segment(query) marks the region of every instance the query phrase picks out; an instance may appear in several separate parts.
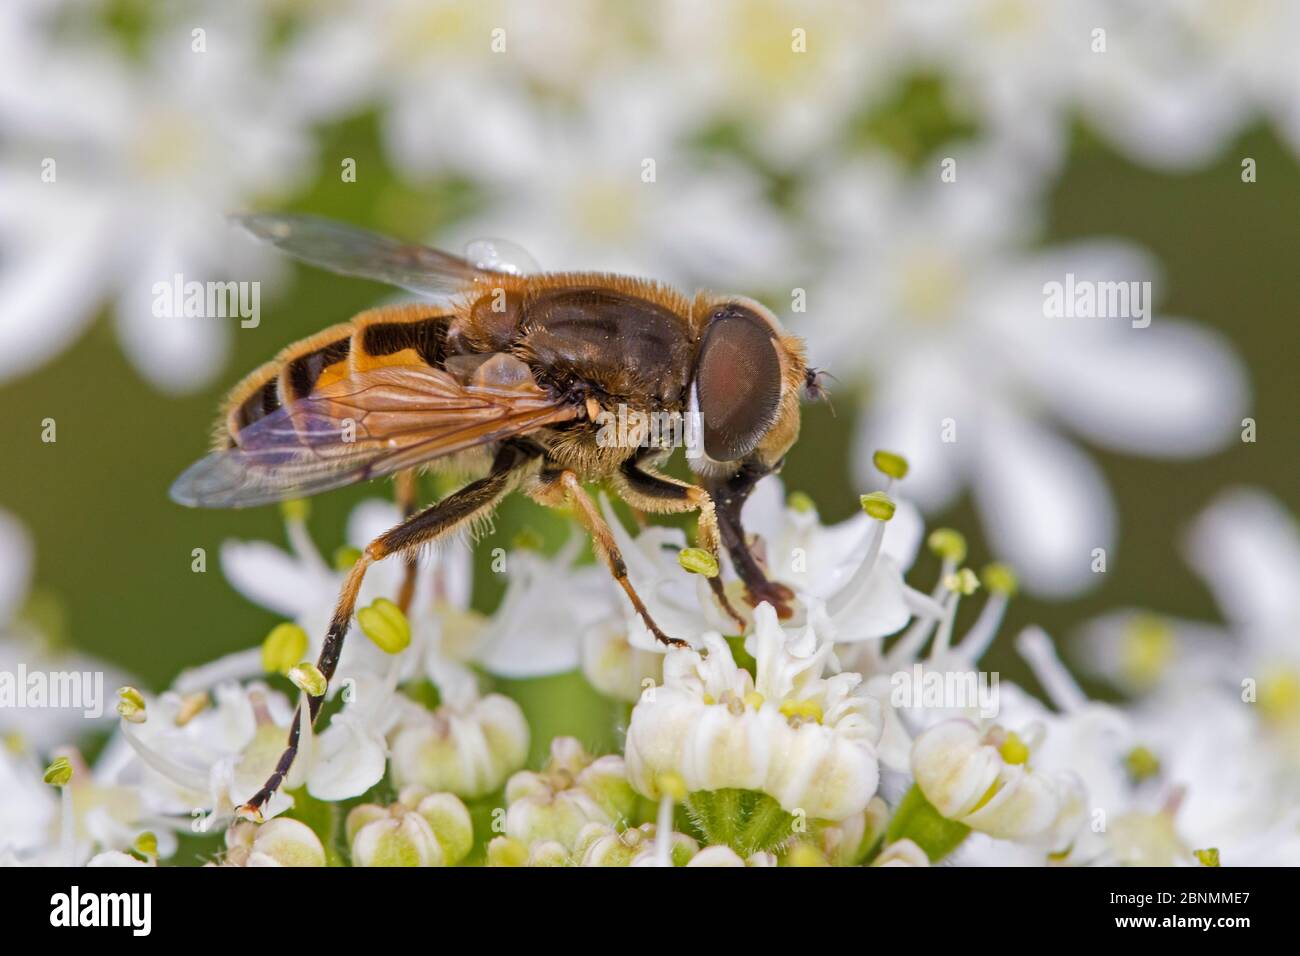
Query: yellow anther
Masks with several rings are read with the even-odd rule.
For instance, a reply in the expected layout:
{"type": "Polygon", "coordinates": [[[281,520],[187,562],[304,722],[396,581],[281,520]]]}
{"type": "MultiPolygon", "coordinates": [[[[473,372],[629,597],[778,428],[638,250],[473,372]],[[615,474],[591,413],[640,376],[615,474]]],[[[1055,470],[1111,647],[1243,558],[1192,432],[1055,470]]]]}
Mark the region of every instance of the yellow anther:
{"type": "Polygon", "coordinates": [[[756,691],[750,691],[744,695],[743,700],[747,708],[760,709],[765,701],[764,695],[756,691]]]}
{"type": "Polygon", "coordinates": [[[873,455],[873,463],[878,470],[889,477],[898,480],[903,479],[908,472],[909,466],[906,458],[895,453],[883,450],[877,450],[873,455]]]}
{"type": "Polygon", "coordinates": [[[541,535],[536,530],[526,527],[519,530],[511,541],[514,548],[520,550],[539,551],[543,550],[545,543],[541,535]]]}
{"type": "Polygon", "coordinates": [[[357,615],[358,622],[362,630],[376,645],[389,654],[398,654],[409,646],[411,639],[410,625],[406,616],[396,604],[386,598],[379,598],[367,607],[360,610],[357,615]]]}
{"type": "Polygon", "coordinates": [[[132,723],[144,723],[147,716],[144,698],[136,688],[127,686],[119,689],[118,694],[119,698],[115,711],[124,719],[132,723]]]}
{"type": "Polygon", "coordinates": [[[287,522],[305,522],[310,514],[310,502],[305,499],[291,499],[281,502],[280,508],[283,520],[287,522]]]}
{"type": "Polygon", "coordinates": [[[61,788],[69,784],[73,775],[73,769],[69,759],[65,755],[57,758],[46,768],[43,779],[46,784],[61,788]]]}
{"type": "Polygon", "coordinates": [[[967,552],[967,545],[964,536],[958,531],[948,528],[941,528],[931,532],[927,539],[927,544],[931,551],[947,561],[958,564],[965,560],[967,552]]]}
{"type": "Polygon", "coordinates": [[[1160,773],[1161,766],[1158,758],[1149,748],[1140,745],[1131,749],[1124,757],[1124,765],[1129,775],[1134,781],[1138,782],[1155,777],[1160,773]]]}
{"type": "Polygon", "coordinates": [[[133,849],[138,853],[143,856],[152,858],[158,856],[158,844],[156,835],[150,831],[144,831],[138,835],[133,844],[133,849]]]}
{"type": "Polygon", "coordinates": [[[804,700],[800,701],[784,701],[778,710],[788,719],[809,719],[820,723],[823,716],[822,708],[815,700],[804,700]]]}
{"type": "Polygon", "coordinates": [[[894,501],[885,492],[877,491],[860,496],[860,503],[863,510],[874,519],[882,521],[889,521],[894,516],[896,508],[894,501]]]}
{"type": "Polygon", "coordinates": [[[1151,615],[1139,615],[1130,622],[1121,645],[1121,659],[1123,671],[1130,681],[1139,685],[1150,685],[1159,678],[1174,655],[1175,641],[1172,629],[1164,619],[1151,615]]]}
{"type": "Polygon", "coordinates": [[[288,674],[289,679],[301,690],[313,697],[322,697],[327,690],[328,682],[324,675],[313,663],[305,661],[291,668],[288,674]]]}
{"type": "Polygon", "coordinates": [[[806,843],[796,843],[789,851],[786,856],[785,862],[787,866],[796,867],[825,867],[830,865],[825,856],[818,848],[806,843]]]}
{"type": "Polygon", "coordinates": [[[787,500],[787,504],[790,509],[802,513],[810,513],[816,510],[815,504],[812,498],[807,493],[800,491],[795,491],[790,493],[787,500]]]}
{"type": "Polygon", "coordinates": [[[979,586],[979,578],[968,568],[962,568],[957,571],[946,576],[943,583],[947,590],[966,596],[972,595],[979,586]]]}
{"type": "Polygon", "coordinates": [[[981,575],[984,586],[992,593],[1004,595],[1009,597],[1014,595],[1018,588],[1018,579],[1013,569],[1007,564],[996,562],[985,566],[981,575]]]}
{"type": "Polygon", "coordinates": [[[698,548],[687,548],[679,552],[678,557],[679,565],[691,573],[700,574],[707,578],[715,578],[719,573],[719,565],[717,559],[706,550],[698,548]]]}
{"type": "Polygon", "coordinates": [[[1019,736],[1013,732],[1009,732],[999,748],[999,752],[1005,762],[1009,764],[1027,764],[1030,754],[1029,748],[1019,736]]]}
{"type": "Polygon", "coordinates": [[[209,703],[209,695],[205,692],[197,692],[183,697],[174,719],[176,726],[185,726],[207,707],[209,703]]]}
{"type": "Polygon", "coordinates": [[[309,643],[308,635],[302,627],[292,622],[282,622],[272,629],[262,643],[262,666],[267,673],[287,674],[294,665],[305,657],[309,643]]]}
{"type": "Polygon", "coordinates": [[[1218,848],[1208,848],[1193,851],[1193,854],[1199,863],[1204,866],[1216,868],[1220,866],[1220,852],[1218,848]]]}

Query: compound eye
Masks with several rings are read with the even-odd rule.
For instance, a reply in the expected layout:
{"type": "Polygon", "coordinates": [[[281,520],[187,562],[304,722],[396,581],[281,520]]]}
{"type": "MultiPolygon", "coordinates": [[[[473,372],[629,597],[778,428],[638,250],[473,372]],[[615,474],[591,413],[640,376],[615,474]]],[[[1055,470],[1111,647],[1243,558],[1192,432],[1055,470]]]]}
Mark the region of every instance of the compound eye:
{"type": "Polygon", "coordinates": [[[744,306],[730,305],[717,310],[703,337],[696,369],[696,393],[701,418],[704,452],[715,461],[736,461],[750,454],[773,424],[777,415],[781,389],[781,366],[772,329],[762,317],[744,306]]]}

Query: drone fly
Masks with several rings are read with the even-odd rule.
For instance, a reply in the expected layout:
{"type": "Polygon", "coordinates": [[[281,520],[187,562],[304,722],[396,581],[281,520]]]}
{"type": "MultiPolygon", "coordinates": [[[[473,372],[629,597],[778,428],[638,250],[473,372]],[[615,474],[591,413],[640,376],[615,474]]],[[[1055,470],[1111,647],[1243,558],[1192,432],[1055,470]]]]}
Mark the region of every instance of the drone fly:
{"type": "MultiPolygon", "coordinates": [[[[463,257],[309,216],[253,214],[235,219],[248,231],[300,260],[343,274],[381,281],[418,294],[420,302],[378,307],[290,346],[234,387],[227,400],[212,452],[185,471],[170,489],[173,500],[192,507],[236,508],[298,498],[383,476],[394,476],[405,519],[369,544],[347,574],[317,664],[327,681],[333,676],[363,578],[371,564],[396,555],[407,563],[399,605],[405,609],[413,592],[416,553],[423,547],[490,514],[505,495],[517,490],[545,506],[570,507],[648,630],[663,644],[682,644],[659,629],[632,584],[612,533],[583,483],[603,482],[635,510],[654,514],[698,513],[697,544],[716,560],[724,547],[752,605],[767,601],[786,617],[793,592],[768,578],[741,529],[740,510],[758,479],[779,469],[800,430],[800,393],[819,394],[819,376],[807,367],[802,340],[785,332],[772,312],[750,299],[699,292],[692,298],[656,281],[598,273],[529,273],[503,258],[492,243],[474,243],[463,257]],[[701,484],[681,482],[658,471],[674,449],[662,440],[608,441],[607,421],[615,414],[645,422],[666,414],[697,425],[686,459],[701,484]],[[434,468],[480,476],[423,510],[416,510],[416,473],[434,468]]],[[[298,749],[301,711],[276,770],[240,813],[255,818],[286,776],[298,749]]],[[[709,583],[722,608],[740,621],[716,573],[709,583]]],[[[308,695],[313,723],[324,697],[308,695]]]]}

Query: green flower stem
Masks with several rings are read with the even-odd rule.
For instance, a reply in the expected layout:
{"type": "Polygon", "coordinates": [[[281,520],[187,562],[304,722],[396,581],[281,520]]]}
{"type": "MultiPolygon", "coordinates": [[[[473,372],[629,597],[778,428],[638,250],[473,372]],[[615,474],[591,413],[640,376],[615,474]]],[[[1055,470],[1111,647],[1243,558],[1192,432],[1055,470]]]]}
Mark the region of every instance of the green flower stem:
{"type": "Polygon", "coordinates": [[[688,795],[685,804],[691,820],[704,836],[708,845],[728,845],[740,855],[746,857],[756,852],[770,852],[780,847],[792,833],[794,818],[769,795],[756,791],[728,788],[712,791],[696,791],[688,795]]]}
{"type": "Polygon", "coordinates": [[[972,830],[964,824],[945,818],[926,798],[917,785],[913,784],[904,796],[890,822],[886,834],[886,845],[901,839],[910,839],[924,851],[931,862],[938,862],[958,847],[972,830]]]}

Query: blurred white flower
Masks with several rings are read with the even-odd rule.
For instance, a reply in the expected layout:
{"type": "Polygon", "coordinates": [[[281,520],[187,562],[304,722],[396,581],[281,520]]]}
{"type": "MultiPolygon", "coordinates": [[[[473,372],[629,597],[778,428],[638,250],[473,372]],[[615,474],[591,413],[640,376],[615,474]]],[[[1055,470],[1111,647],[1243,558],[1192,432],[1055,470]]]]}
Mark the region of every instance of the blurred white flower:
{"type": "Polygon", "coordinates": [[[133,681],[122,669],[60,643],[61,636],[43,633],[37,624],[20,616],[23,603],[28,600],[34,560],[34,546],[20,520],[0,508],[0,677],[8,686],[9,694],[0,694],[5,699],[0,709],[0,734],[20,748],[46,753],[56,746],[76,743],[87,735],[110,726],[115,717],[110,696],[118,687],[133,681]],[[40,689],[40,697],[33,696],[33,688],[40,689]]]}
{"type": "Polygon", "coordinates": [[[1223,626],[1165,617],[1149,611],[1125,610],[1098,617],[1083,628],[1079,643],[1085,666],[1127,690],[1160,697],[1198,696],[1207,692],[1245,702],[1293,763],[1300,768],[1300,645],[1294,637],[1300,624],[1300,531],[1293,516],[1275,499],[1259,489],[1233,488],[1222,492],[1193,523],[1185,543],[1186,559],[1208,585],[1224,616],[1223,626]]]}
{"type": "Polygon", "coordinates": [[[1154,265],[1133,248],[1114,242],[1084,242],[1033,254],[1020,247],[1028,228],[1015,165],[988,154],[958,157],[957,182],[919,182],[880,164],[838,169],[820,177],[813,206],[838,260],[820,290],[813,289],[799,330],[808,336],[813,359],[823,355],[838,376],[870,386],[871,404],[861,417],[857,447],[858,473],[865,473],[872,450],[883,446],[907,454],[915,475],[907,490],[927,511],[945,507],[969,482],[994,547],[1020,568],[1028,587],[1043,594],[1070,594],[1094,583],[1093,550],[1114,545],[1115,509],[1103,475],[1088,455],[1053,428],[1059,420],[1093,443],[1124,451],[1171,456],[1202,454],[1223,444],[1238,426],[1246,398],[1245,379],[1237,359],[1219,336],[1200,326],[1155,314],[1148,327],[1135,327],[1129,318],[1048,318],[1045,283],[1152,282],[1154,265]]]}
{"type": "Polygon", "coordinates": [[[1253,112],[1243,70],[1231,61],[1244,55],[1259,57],[1254,73],[1268,75],[1264,83],[1275,102],[1292,81],[1281,67],[1289,17],[1282,4],[1248,4],[1249,11],[1218,0],[1190,3],[1175,0],[1137,6],[1118,0],[1089,3],[1036,3],[1031,0],[960,0],[941,4],[897,3],[901,25],[895,42],[907,49],[913,68],[930,69],[944,77],[959,111],[978,122],[983,137],[1017,152],[1025,170],[1054,171],[1064,159],[1072,123],[1078,115],[1130,158],[1156,167],[1183,168],[1211,161],[1253,112]]]}
{"type": "Polygon", "coordinates": [[[594,0],[557,0],[542,7],[518,0],[485,0],[469,4],[455,0],[343,0],[313,12],[289,42],[285,54],[285,73],[295,101],[314,118],[335,119],[378,106],[385,149],[398,172],[415,181],[450,172],[489,182],[529,175],[535,167],[547,124],[565,112],[560,105],[587,95],[634,64],[637,12],[594,0]]]}
{"type": "Polygon", "coordinates": [[[525,170],[492,183],[490,206],[455,226],[452,234],[464,241],[487,235],[508,237],[529,251],[546,270],[603,271],[648,276],[692,290],[697,285],[740,292],[787,288],[781,277],[793,274],[798,251],[787,223],[770,204],[758,175],[737,161],[714,155],[688,152],[679,141],[678,100],[660,95],[653,84],[634,76],[596,89],[581,113],[559,115],[548,122],[536,147],[522,152],[529,162],[525,170]]]}
{"type": "Polygon", "coordinates": [[[190,22],[158,31],[137,64],[105,36],[81,31],[70,34],[38,57],[2,58],[0,69],[22,71],[0,85],[23,93],[0,98],[0,129],[6,142],[0,156],[0,187],[6,197],[0,221],[0,380],[25,374],[64,350],[83,330],[105,301],[113,301],[118,336],[129,358],[152,384],[177,394],[203,386],[220,370],[229,348],[233,318],[156,316],[154,284],[172,282],[178,273],[189,281],[260,280],[263,257],[222,218],[256,198],[281,195],[311,176],[311,151],[300,116],[289,108],[266,64],[260,18],[219,16],[206,20],[202,39],[192,34],[190,22]]]}
{"type": "Polygon", "coordinates": [[[0,752],[0,780],[5,798],[0,804],[0,858],[7,865],[42,866],[81,866],[101,852],[129,849],[144,832],[156,833],[154,854],[171,855],[176,849],[173,822],[154,810],[140,787],[116,782],[98,766],[90,768],[76,750],[62,749],[61,756],[72,773],[68,781],[56,789],[43,780],[43,772],[32,754],[7,748],[0,752]]]}
{"type": "Polygon", "coordinates": [[[905,51],[897,41],[898,4],[876,0],[849,3],[842,0],[765,0],[759,3],[731,0],[701,4],[685,0],[666,0],[654,6],[661,72],[655,82],[694,125],[735,124],[745,145],[779,168],[794,169],[834,147],[849,121],[885,92],[904,66],[905,51]]]}

